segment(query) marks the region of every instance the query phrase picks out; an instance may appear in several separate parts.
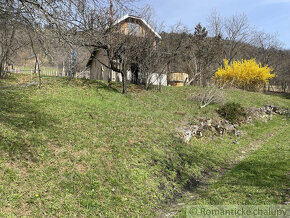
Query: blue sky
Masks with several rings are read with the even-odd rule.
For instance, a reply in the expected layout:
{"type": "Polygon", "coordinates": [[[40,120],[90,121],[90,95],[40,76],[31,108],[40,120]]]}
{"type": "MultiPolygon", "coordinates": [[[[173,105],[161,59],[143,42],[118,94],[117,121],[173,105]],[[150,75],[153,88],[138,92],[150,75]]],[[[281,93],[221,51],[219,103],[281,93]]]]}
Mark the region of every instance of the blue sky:
{"type": "Polygon", "coordinates": [[[290,49],[290,0],[140,0],[140,5],[150,4],[154,10],[157,17],[158,21],[163,21],[166,26],[171,26],[179,22],[181,22],[192,28],[199,22],[206,24],[206,19],[211,12],[211,11],[215,10],[223,16],[229,16],[238,13],[243,13],[247,15],[249,19],[249,23],[257,29],[270,33],[277,34],[278,38],[284,43],[286,49],[290,49]]]}

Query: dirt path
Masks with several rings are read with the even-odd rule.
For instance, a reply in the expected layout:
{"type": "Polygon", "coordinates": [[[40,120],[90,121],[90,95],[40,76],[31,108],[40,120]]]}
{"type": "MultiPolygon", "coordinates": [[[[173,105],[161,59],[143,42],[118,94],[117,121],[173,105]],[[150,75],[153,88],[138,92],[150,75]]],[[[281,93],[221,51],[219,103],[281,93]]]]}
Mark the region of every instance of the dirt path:
{"type": "MultiPolygon", "coordinates": [[[[212,173],[204,178],[202,180],[198,186],[196,187],[194,191],[185,193],[184,194],[182,199],[178,199],[176,202],[169,205],[166,211],[161,212],[159,217],[165,218],[166,217],[175,217],[183,209],[188,205],[187,203],[196,199],[200,198],[200,190],[206,190],[208,187],[217,183],[222,179],[225,174],[229,172],[235,167],[243,162],[246,158],[250,157],[252,153],[260,149],[268,142],[273,138],[287,131],[288,125],[287,127],[287,123],[285,126],[279,126],[272,129],[271,132],[263,135],[257,140],[253,141],[248,147],[241,150],[240,156],[237,157],[236,161],[230,163],[227,168],[222,169],[217,173],[212,173]]],[[[178,215],[178,217],[184,217],[179,215],[178,215]]]]}

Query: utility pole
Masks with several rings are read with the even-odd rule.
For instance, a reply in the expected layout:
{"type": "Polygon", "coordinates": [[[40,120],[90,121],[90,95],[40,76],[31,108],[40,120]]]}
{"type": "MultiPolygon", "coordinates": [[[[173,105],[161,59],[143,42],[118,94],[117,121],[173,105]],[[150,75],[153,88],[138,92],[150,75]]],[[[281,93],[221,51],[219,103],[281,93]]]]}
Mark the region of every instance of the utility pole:
{"type": "MultiPolygon", "coordinates": [[[[114,27],[113,26],[114,20],[114,9],[113,0],[110,0],[110,28],[114,27]]],[[[110,73],[109,80],[109,84],[112,80],[113,76],[113,71],[111,71],[110,73]]],[[[112,42],[111,33],[109,36],[109,43],[111,44],[112,42]]],[[[110,52],[110,57],[111,55],[111,50],[110,52]]]]}
{"type": "Polygon", "coordinates": [[[112,27],[114,20],[114,9],[113,0],[110,0],[110,24],[112,27]]]}

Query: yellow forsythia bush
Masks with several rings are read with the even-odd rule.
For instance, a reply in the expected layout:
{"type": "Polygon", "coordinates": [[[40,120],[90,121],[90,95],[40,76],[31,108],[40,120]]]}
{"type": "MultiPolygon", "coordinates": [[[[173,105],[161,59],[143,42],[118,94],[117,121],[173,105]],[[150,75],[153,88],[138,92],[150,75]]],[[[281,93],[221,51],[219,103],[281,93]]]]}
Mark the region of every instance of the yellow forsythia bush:
{"type": "Polygon", "coordinates": [[[267,66],[262,67],[261,63],[257,63],[255,59],[237,61],[233,61],[230,65],[228,60],[224,59],[224,66],[219,68],[218,69],[214,76],[214,80],[221,85],[227,84],[225,85],[232,85],[242,89],[253,90],[260,88],[265,84],[267,84],[269,79],[275,77],[275,74],[270,73],[274,70],[267,66]]]}

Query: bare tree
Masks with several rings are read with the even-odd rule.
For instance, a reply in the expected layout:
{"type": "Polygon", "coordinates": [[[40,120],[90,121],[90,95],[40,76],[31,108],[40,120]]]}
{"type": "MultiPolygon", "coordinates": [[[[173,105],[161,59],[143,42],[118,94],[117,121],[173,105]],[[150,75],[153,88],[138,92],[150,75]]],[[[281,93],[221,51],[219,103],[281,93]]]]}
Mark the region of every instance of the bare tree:
{"type": "Polygon", "coordinates": [[[23,36],[23,22],[17,16],[20,12],[21,8],[16,8],[12,7],[7,1],[5,5],[5,3],[1,1],[0,8],[1,13],[0,16],[0,78],[4,78],[7,74],[8,70],[8,65],[12,63],[11,57],[25,44],[25,36],[23,36]]]}
{"type": "Polygon", "coordinates": [[[264,65],[266,65],[271,64],[271,60],[275,55],[277,50],[281,50],[282,46],[281,42],[277,39],[277,36],[273,34],[269,34],[262,31],[253,31],[251,40],[250,44],[254,46],[255,48],[253,52],[252,50],[254,56],[264,65]]]}
{"type": "Polygon", "coordinates": [[[186,66],[189,73],[189,80],[187,81],[187,85],[191,85],[194,81],[198,81],[199,86],[205,86],[207,82],[211,78],[213,73],[210,68],[218,63],[220,57],[221,45],[221,38],[219,35],[214,37],[208,37],[208,32],[206,28],[201,26],[200,22],[195,28],[194,34],[189,36],[188,46],[189,48],[187,65],[186,66]]]}
{"type": "Polygon", "coordinates": [[[239,53],[249,41],[250,43],[251,29],[249,25],[247,16],[244,14],[236,14],[230,17],[226,18],[221,17],[217,12],[213,12],[208,18],[208,26],[211,31],[212,36],[220,36],[224,40],[223,45],[223,58],[229,59],[229,62],[233,61],[237,57],[239,53]]]}
{"type": "Polygon", "coordinates": [[[207,18],[207,23],[209,34],[210,36],[215,37],[219,36],[222,37],[223,33],[223,28],[224,22],[223,24],[223,19],[219,13],[215,10],[213,10],[209,16],[207,18]]]}
{"type": "Polygon", "coordinates": [[[164,32],[161,34],[162,38],[162,40],[160,46],[161,49],[166,58],[166,72],[168,73],[177,72],[181,72],[186,71],[185,66],[184,68],[187,58],[187,53],[190,48],[188,44],[189,40],[189,31],[187,27],[180,23],[177,24],[171,27],[171,31],[168,33],[164,32]]]}
{"type": "Polygon", "coordinates": [[[19,5],[22,9],[22,18],[30,22],[32,26],[37,23],[38,23],[42,29],[45,26],[49,26],[51,31],[57,38],[62,45],[66,44],[71,50],[81,47],[85,47],[89,50],[96,49],[104,49],[106,52],[110,61],[106,67],[122,74],[123,80],[123,92],[126,93],[126,73],[129,69],[128,56],[133,47],[129,45],[129,37],[124,37],[119,34],[113,26],[116,20],[122,13],[134,10],[132,3],[136,0],[116,0],[112,1],[104,0],[57,0],[53,1],[45,0],[16,0],[8,4],[13,8],[19,5]],[[112,3],[115,4],[114,11],[112,3]],[[116,60],[118,60],[118,67],[116,64],[116,60]]]}
{"type": "Polygon", "coordinates": [[[248,42],[250,34],[250,30],[247,16],[244,14],[236,14],[229,18],[225,19],[225,25],[224,23],[225,33],[226,47],[224,53],[225,51],[225,56],[229,61],[230,62],[234,60],[234,59],[237,55],[239,51],[239,50],[243,49],[243,46],[248,42]]]}
{"type": "Polygon", "coordinates": [[[162,74],[164,74],[166,69],[166,60],[165,56],[166,56],[162,51],[159,45],[155,44],[156,40],[157,39],[153,36],[147,36],[138,39],[140,40],[137,45],[136,48],[135,52],[132,52],[133,57],[131,58],[136,59],[136,63],[138,63],[140,67],[141,72],[141,79],[144,83],[145,85],[145,89],[148,90],[150,85],[159,81],[162,74]]]}

